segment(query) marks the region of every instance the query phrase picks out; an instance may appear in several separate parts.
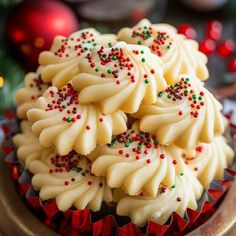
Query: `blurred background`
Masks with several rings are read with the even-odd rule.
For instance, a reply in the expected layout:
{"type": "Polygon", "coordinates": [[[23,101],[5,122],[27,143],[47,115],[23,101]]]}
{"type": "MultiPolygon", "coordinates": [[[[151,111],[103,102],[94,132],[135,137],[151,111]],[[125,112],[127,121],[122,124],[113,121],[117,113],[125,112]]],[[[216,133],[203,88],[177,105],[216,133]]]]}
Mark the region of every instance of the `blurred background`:
{"type": "Polygon", "coordinates": [[[196,39],[200,45],[200,50],[209,57],[209,67],[211,79],[207,81],[207,85],[215,91],[221,96],[232,97],[236,96],[236,52],[235,48],[236,38],[236,0],[0,0],[0,113],[4,109],[13,105],[14,91],[22,85],[25,73],[30,71],[34,71],[37,67],[37,59],[40,52],[49,49],[55,35],[69,36],[74,31],[87,27],[94,27],[99,31],[103,33],[111,32],[116,33],[121,27],[134,25],[141,19],[145,17],[149,19],[153,22],[164,22],[172,24],[178,29],[178,32],[183,34],[189,38],[196,39]]]}

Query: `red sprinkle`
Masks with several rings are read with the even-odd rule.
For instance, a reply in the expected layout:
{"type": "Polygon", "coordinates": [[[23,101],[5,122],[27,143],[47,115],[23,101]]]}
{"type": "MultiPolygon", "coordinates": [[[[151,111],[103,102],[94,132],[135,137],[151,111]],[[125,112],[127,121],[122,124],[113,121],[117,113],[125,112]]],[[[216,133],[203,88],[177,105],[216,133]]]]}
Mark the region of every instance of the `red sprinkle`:
{"type": "Polygon", "coordinates": [[[175,166],[177,164],[177,160],[173,160],[172,162],[175,166]]]}
{"type": "Polygon", "coordinates": [[[124,151],[123,150],[119,150],[119,154],[122,155],[124,151]]]}
{"type": "Polygon", "coordinates": [[[160,157],[162,159],[166,158],[165,157],[165,154],[161,154],[160,157]]]}

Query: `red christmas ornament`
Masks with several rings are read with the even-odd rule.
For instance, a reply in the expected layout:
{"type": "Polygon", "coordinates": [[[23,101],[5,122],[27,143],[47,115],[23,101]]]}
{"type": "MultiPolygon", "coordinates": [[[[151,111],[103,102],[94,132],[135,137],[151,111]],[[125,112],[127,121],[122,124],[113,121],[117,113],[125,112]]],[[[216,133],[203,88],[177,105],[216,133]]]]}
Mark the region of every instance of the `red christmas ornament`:
{"type": "Polygon", "coordinates": [[[215,51],[216,47],[215,41],[214,41],[211,39],[205,39],[199,43],[199,50],[204,53],[204,54],[208,56],[212,54],[215,51]]]}
{"type": "Polygon", "coordinates": [[[236,58],[234,58],[229,62],[228,66],[228,70],[231,72],[236,72],[236,58]]]}
{"type": "Polygon", "coordinates": [[[197,33],[195,29],[194,30],[193,26],[187,23],[184,23],[180,24],[177,30],[179,31],[177,32],[186,36],[186,38],[193,39],[195,39],[197,37],[197,33]]]}
{"type": "Polygon", "coordinates": [[[135,7],[134,8],[131,13],[131,18],[130,18],[132,22],[137,22],[139,21],[146,16],[146,12],[144,8],[143,10],[143,7],[137,7],[139,6],[135,7]]]}
{"type": "Polygon", "coordinates": [[[78,29],[78,24],[77,19],[75,15],[71,9],[66,5],[56,0],[47,1],[37,0],[28,0],[24,1],[13,9],[7,22],[6,31],[8,39],[12,45],[14,52],[27,70],[33,70],[37,67],[38,61],[38,56],[41,51],[50,49],[50,47],[54,37],[57,35],[69,36],[70,34],[78,29]]]}
{"type": "Polygon", "coordinates": [[[234,51],[235,49],[235,45],[234,41],[230,40],[232,39],[228,39],[226,40],[219,45],[217,49],[218,54],[223,57],[227,57],[231,55],[234,51]]]}
{"type": "Polygon", "coordinates": [[[215,20],[212,20],[208,22],[206,27],[206,31],[207,37],[213,40],[217,40],[216,41],[220,39],[222,35],[222,28],[223,28],[221,23],[219,21],[215,20]]]}

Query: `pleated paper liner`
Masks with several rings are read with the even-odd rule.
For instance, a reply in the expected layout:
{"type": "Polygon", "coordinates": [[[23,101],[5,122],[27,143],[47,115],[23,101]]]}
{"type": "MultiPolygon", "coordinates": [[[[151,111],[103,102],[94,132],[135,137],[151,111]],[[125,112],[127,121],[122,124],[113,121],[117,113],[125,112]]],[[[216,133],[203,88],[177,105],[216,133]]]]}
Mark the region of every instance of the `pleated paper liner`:
{"type": "MultiPolygon", "coordinates": [[[[12,140],[12,136],[19,131],[18,122],[16,118],[14,110],[9,110],[3,120],[4,126],[5,140],[2,146],[2,150],[5,155],[5,159],[12,172],[12,177],[17,183],[19,191],[27,205],[40,220],[49,227],[62,235],[69,236],[81,236],[85,235],[104,236],[110,236],[114,235],[121,236],[168,236],[183,235],[193,230],[198,227],[212,216],[223,199],[236,174],[236,158],[230,169],[224,170],[224,178],[212,182],[208,190],[204,192],[198,204],[198,210],[187,209],[184,219],[177,214],[174,212],[166,224],[160,225],[154,222],[149,222],[145,227],[141,228],[131,223],[128,217],[121,217],[116,215],[114,206],[108,206],[104,204],[99,212],[93,212],[87,209],[79,210],[71,208],[65,212],[60,212],[54,199],[47,201],[41,201],[37,192],[32,188],[31,183],[32,174],[27,170],[23,166],[17,159],[15,149],[12,140]]],[[[230,138],[235,136],[236,131],[236,126],[231,123],[230,134],[230,138]]],[[[236,140],[233,137],[233,145],[235,150],[236,140]]]]}

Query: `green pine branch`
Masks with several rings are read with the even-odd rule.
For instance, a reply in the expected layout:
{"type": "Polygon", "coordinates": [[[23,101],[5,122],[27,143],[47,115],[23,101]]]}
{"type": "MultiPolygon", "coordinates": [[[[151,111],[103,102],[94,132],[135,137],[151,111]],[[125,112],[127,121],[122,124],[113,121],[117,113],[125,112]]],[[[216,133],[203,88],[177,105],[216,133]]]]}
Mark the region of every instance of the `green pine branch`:
{"type": "Polygon", "coordinates": [[[21,1],[22,0],[0,0],[0,5],[6,7],[7,7],[11,5],[15,4],[21,1]]]}
{"type": "Polygon", "coordinates": [[[0,74],[4,79],[4,84],[2,88],[0,88],[0,112],[1,112],[5,109],[10,107],[14,105],[14,95],[16,90],[23,85],[24,73],[24,72],[17,62],[10,57],[4,47],[0,46],[0,74]]]}

